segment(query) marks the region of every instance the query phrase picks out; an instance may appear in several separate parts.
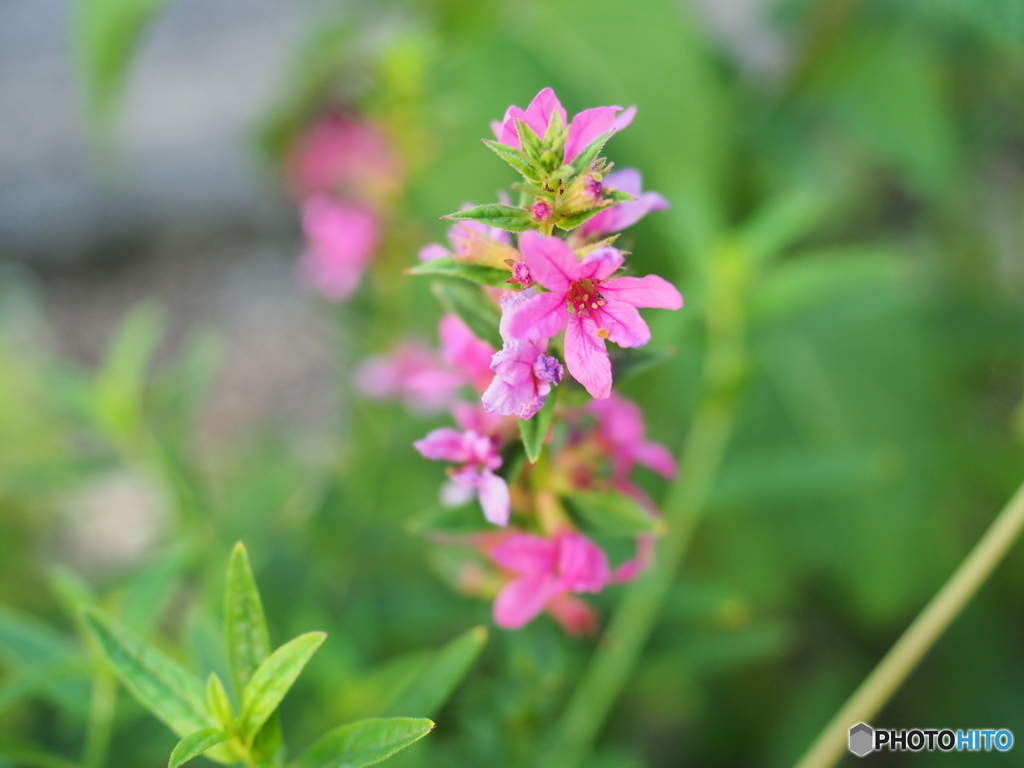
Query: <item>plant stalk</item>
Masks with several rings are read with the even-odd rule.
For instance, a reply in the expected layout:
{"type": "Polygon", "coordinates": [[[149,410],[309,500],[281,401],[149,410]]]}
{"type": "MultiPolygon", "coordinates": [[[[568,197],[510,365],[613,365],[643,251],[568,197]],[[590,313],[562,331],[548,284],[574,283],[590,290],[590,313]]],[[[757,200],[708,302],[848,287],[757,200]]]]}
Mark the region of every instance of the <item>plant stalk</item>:
{"type": "Polygon", "coordinates": [[[735,424],[739,386],[745,373],[744,335],[745,321],[743,299],[749,274],[743,267],[743,255],[727,248],[717,251],[712,266],[707,315],[707,347],[703,371],[705,390],[697,409],[680,457],[680,477],[670,489],[662,508],[669,531],[660,544],[654,566],[631,586],[616,611],[581,680],[560,719],[540,763],[543,768],[576,768],[584,762],[606,719],[633,672],[657,620],[662,605],[690,543],[695,528],[705,510],[735,424]]]}
{"type": "Polygon", "coordinates": [[[922,658],[983,584],[1017,539],[1024,528],[1024,484],[1022,484],[979,541],[942,588],[931,600],[882,660],[820,734],[798,764],[796,768],[826,768],[835,764],[847,748],[848,728],[860,722],[867,722],[877,714],[922,658]]]}

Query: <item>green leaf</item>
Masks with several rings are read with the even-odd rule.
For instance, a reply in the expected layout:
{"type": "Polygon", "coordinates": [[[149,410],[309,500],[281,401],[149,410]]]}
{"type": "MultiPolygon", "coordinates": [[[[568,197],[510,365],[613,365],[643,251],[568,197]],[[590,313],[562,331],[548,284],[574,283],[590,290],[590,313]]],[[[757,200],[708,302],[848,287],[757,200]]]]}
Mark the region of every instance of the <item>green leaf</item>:
{"type": "Polygon", "coordinates": [[[120,327],[94,384],[93,410],[96,421],[112,438],[120,440],[137,437],[143,427],[143,403],[149,362],[164,332],[164,313],[154,304],[142,303],[132,309],[120,327]]]}
{"type": "Polygon", "coordinates": [[[240,722],[241,730],[246,743],[251,743],[256,734],[276,709],[308,661],[326,638],[326,632],[311,632],[299,636],[279,648],[262,662],[252,675],[242,694],[240,722]]]}
{"type": "Polygon", "coordinates": [[[613,202],[584,211],[581,211],[561,218],[556,224],[557,228],[567,231],[574,229],[578,227],[597,214],[617,204],[613,202]]]}
{"type": "Polygon", "coordinates": [[[414,275],[430,275],[459,278],[473,282],[493,287],[509,288],[508,281],[511,276],[510,270],[477,264],[453,257],[441,257],[420,264],[407,270],[405,274],[414,275]]]}
{"type": "Polygon", "coordinates": [[[476,221],[490,226],[517,233],[533,228],[534,222],[532,214],[529,210],[495,203],[477,206],[443,216],[444,220],[463,221],[476,221]]]}
{"type": "Polygon", "coordinates": [[[506,145],[494,140],[483,139],[483,143],[514,169],[527,179],[531,181],[540,181],[541,177],[539,172],[532,164],[528,158],[520,152],[506,145]]]}
{"type": "Polygon", "coordinates": [[[479,286],[471,285],[462,280],[445,280],[432,283],[432,291],[445,309],[458,315],[476,336],[496,349],[501,349],[503,343],[499,333],[500,312],[494,303],[479,286]]]}
{"type": "Polygon", "coordinates": [[[188,561],[184,548],[175,546],[165,555],[149,565],[133,576],[118,616],[124,625],[140,635],[145,635],[160,615],[161,611],[166,605],[188,561]]]}
{"type": "Polygon", "coordinates": [[[407,747],[430,732],[436,725],[430,720],[418,718],[397,717],[393,718],[374,718],[359,721],[333,729],[319,739],[298,759],[295,768],[359,768],[379,762],[407,747]]]}
{"type": "Polygon", "coordinates": [[[423,672],[413,680],[389,709],[387,714],[396,715],[416,713],[434,717],[468,672],[487,642],[488,632],[483,626],[471,629],[449,643],[437,653],[423,672]]]}
{"type": "Polygon", "coordinates": [[[108,118],[122,95],[131,58],[146,27],[168,0],[78,0],[72,31],[78,62],[79,74],[85,87],[87,102],[94,119],[108,118]]]}
{"type": "Polygon", "coordinates": [[[530,419],[518,419],[522,441],[528,461],[534,464],[538,459],[542,452],[544,441],[547,436],[551,423],[555,405],[558,395],[557,388],[548,395],[542,408],[530,419]]]}
{"type": "Polygon", "coordinates": [[[261,600],[251,569],[246,549],[239,541],[233,549],[228,568],[225,590],[225,633],[229,664],[236,696],[240,697],[255,670],[270,655],[270,641],[261,600]]]}
{"type": "Polygon", "coordinates": [[[83,621],[121,681],[133,696],[178,735],[183,736],[212,726],[211,716],[206,707],[202,683],[195,676],[159,651],[91,608],[83,611],[83,621]]]}
{"type": "Polygon", "coordinates": [[[208,750],[212,747],[225,741],[230,738],[229,734],[217,728],[206,728],[189,734],[180,740],[171,753],[168,763],[168,768],[176,768],[208,750]]]}
{"type": "Polygon", "coordinates": [[[637,501],[616,492],[577,492],[566,495],[565,499],[579,518],[590,527],[601,534],[613,536],[633,536],[640,533],[661,533],[664,529],[664,523],[647,512],[637,501]]]}
{"type": "Polygon", "coordinates": [[[230,728],[234,720],[234,714],[231,703],[223,683],[215,672],[211,672],[207,680],[206,698],[207,706],[210,712],[225,729],[230,728]]]}
{"type": "Polygon", "coordinates": [[[579,173],[585,173],[590,167],[614,132],[615,131],[607,131],[596,138],[589,144],[572,160],[572,164],[579,173]]]}

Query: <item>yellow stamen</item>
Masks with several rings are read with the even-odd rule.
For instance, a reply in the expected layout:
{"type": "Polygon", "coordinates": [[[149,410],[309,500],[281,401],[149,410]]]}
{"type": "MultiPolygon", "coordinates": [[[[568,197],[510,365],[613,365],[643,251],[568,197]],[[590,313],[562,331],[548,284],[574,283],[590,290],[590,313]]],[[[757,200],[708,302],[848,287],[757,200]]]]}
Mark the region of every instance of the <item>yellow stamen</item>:
{"type": "Polygon", "coordinates": [[[597,332],[598,337],[602,339],[607,339],[609,335],[609,331],[603,328],[599,328],[597,332]]]}

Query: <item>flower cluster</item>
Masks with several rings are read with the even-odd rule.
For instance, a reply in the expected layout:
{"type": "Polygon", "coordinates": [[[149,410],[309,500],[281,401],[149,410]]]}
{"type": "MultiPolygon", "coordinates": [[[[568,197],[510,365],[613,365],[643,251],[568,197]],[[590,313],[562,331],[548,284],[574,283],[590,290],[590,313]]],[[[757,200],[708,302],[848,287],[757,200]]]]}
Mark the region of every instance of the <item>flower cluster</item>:
{"type": "Polygon", "coordinates": [[[502,195],[497,203],[468,205],[444,218],[454,221],[448,237],[451,246],[425,246],[410,273],[433,277],[435,292],[449,311],[440,321],[438,351],[414,341],[363,362],[358,385],[368,397],[400,399],[418,414],[450,410],[457,426],[434,429],[414,446],[426,458],[450,464],[441,496],[441,512],[431,511],[436,531],[445,533],[444,520],[465,515],[475,499],[484,514],[472,533],[442,539],[467,545],[469,554],[458,582],[464,590],[494,597],[494,622],[505,628],[519,628],[546,610],[569,632],[589,632],[597,626],[595,613],[577,594],[601,592],[607,585],[635,578],[649,563],[662,525],[652,500],[632,481],[638,465],[670,479],[676,472],[675,460],[665,447],[647,440],[639,408],[613,390],[616,349],[644,347],[652,333],[637,308],[680,309],[683,298],[673,285],[657,275],[637,276],[626,273],[626,253],[614,246],[621,230],[669,204],[659,194],[643,191],[639,171],[615,169],[601,154],[608,139],[632,121],[636,108],[602,107],[582,111],[570,120],[551,88],[542,90],[525,110],[513,105],[492,127],[496,138],[484,143],[523,177],[512,188],[519,200],[502,195]],[[468,390],[476,391],[473,403],[460,398],[468,390]]]}
{"type": "Polygon", "coordinates": [[[290,149],[286,161],[286,176],[290,190],[298,201],[307,246],[298,263],[299,274],[303,281],[332,301],[343,301],[353,293],[380,244],[383,212],[387,202],[401,188],[403,172],[383,130],[349,112],[327,115],[299,136],[290,149]]]}

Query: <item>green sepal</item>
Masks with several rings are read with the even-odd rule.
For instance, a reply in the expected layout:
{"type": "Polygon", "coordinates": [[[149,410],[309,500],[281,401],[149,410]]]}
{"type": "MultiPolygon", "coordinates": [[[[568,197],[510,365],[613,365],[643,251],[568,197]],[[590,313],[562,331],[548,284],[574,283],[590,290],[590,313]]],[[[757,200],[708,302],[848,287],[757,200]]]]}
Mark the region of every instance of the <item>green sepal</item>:
{"type": "Polygon", "coordinates": [[[601,192],[603,197],[612,199],[615,203],[628,202],[638,199],[634,196],[621,190],[615,189],[605,189],[601,192]]]}
{"type": "Polygon", "coordinates": [[[514,123],[520,142],[522,148],[530,157],[539,162],[541,154],[544,152],[544,144],[540,137],[522,119],[515,119],[514,123]]]}
{"type": "Polygon", "coordinates": [[[210,712],[225,730],[232,727],[235,718],[232,706],[225,687],[216,672],[211,672],[207,680],[206,697],[207,706],[210,712]]]}
{"type": "Polygon", "coordinates": [[[431,288],[437,299],[446,310],[459,316],[470,330],[480,339],[486,342],[496,349],[501,349],[503,345],[499,332],[500,312],[479,286],[472,285],[463,280],[439,280],[432,283],[431,288]]]}
{"type": "Polygon", "coordinates": [[[206,706],[203,686],[198,678],[158,650],[91,608],[85,608],[82,615],[84,625],[106,657],[117,676],[133,696],[180,737],[213,726],[212,717],[206,706]]]}
{"type": "Polygon", "coordinates": [[[584,211],[577,212],[568,216],[563,217],[555,223],[558,228],[567,231],[574,229],[578,227],[591,218],[601,212],[617,204],[613,202],[584,211]]]}
{"type": "Polygon", "coordinates": [[[529,419],[518,419],[520,432],[527,459],[531,463],[536,463],[542,452],[544,441],[549,430],[558,394],[557,386],[548,395],[542,408],[529,419]]]}
{"type": "Polygon", "coordinates": [[[331,730],[315,742],[295,763],[295,768],[360,768],[383,760],[414,743],[436,727],[432,721],[420,718],[373,718],[354,722],[331,730]]]}
{"type": "Polygon", "coordinates": [[[620,493],[610,492],[576,492],[568,494],[564,497],[571,509],[581,521],[598,533],[611,536],[634,536],[641,533],[652,533],[659,534],[664,531],[664,523],[650,514],[639,502],[620,493]]]}
{"type": "Polygon", "coordinates": [[[388,709],[388,715],[407,715],[413,712],[433,717],[439,711],[465,676],[487,643],[488,635],[486,628],[477,625],[450,642],[434,655],[426,667],[405,689],[388,709]]]}
{"type": "Polygon", "coordinates": [[[585,173],[590,167],[614,132],[614,130],[610,130],[600,135],[584,148],[572,161],[572,165],[577,169],[578,173],[585,173]]]}
{"type": "Polygon", "coordinates": [[[405,271],[407,275],[429,275],[460,278],[469,281],[493,287],[508,288],[508,280],[511,276],[510,271],[494,267],[473,263],[454,257],[443,257],[424,262],[405,271]]]}
{"type": "Polygon", "coordinates": [[[177,768],[197,756],[201,755],[209,749],[229,739],[231,735],[219,729],[210,727],[196,731],[182,738],[174,748],[168,762],[168,768],[177,768]]]}
{"type": "Polygon", "coordinates": [[[239,721],[241,734],[246,744],[251,744],[253,739],[274,712],[309,660],[326,638],[326,632],[311,632],[299,636],[279,648],[266,658],[255,671],[243,691],[239,721]]]}
{"type": "Polygon", "coordinates": [[[484,139],[483,143],[521,175],[528,180],[537,182],[541,180],[541,173],[523,153],[495,140],[484,139]]]}
{"type": "Polygon", "coordinates": [[[473,207],[465,210],[452,213],[442,217],[442,219],[457,221],[476,221],[483,224],[515,233],[522,232],[534,227],[535,223],[531,212],[527,209],[493,203],[473,207]]]}

